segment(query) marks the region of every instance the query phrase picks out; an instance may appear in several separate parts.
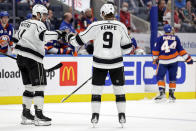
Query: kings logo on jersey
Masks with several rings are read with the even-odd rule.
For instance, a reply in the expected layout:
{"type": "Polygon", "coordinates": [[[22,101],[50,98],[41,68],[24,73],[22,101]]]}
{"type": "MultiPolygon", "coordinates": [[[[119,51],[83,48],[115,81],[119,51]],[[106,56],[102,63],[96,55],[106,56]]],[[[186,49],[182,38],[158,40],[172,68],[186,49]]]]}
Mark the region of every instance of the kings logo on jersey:
{"type": "Polygon", "coordinates": [[[73,86],[77,85],[77,62],[61,62],[63,65],[60,70],[60,86],[73,86]]]}

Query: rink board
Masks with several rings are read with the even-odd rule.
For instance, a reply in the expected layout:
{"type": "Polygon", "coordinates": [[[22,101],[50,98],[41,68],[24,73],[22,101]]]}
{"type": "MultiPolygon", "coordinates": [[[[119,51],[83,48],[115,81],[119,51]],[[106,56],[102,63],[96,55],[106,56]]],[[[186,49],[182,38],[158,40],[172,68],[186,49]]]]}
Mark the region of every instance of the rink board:
{"type": "MultiPolygon", "coordinates": [[[[63,67],[59,70],[54,71],[48,74],[47,73],[47,78],[48,84],[45,90],[45,103],[59,103],[63,97],[65,97],[73,91],[88,79],[92,74],[92,56],[81,56],[77,57],[52,55],[44,58],[44,65],[46,69],[51,67],[60,62],[63,62],[63,67]]],[[[152,56],[149,55],[145,56],[124,56],[125,74],[125,88],[127,95],[127,100],[151,99],[156,96],[158,89],[156,85],[156,80],[155,76],[156,72],[156,66],[152,64],[152,56]]],[[[19,72],[15,61],[9,58],[5,57],[0,57],[0,64],[1,62],[0,71],[0,104],[18,104],[22,103],[22,98],[21,96],[24,90],[20,73],[19,72]]],[[[196,64],[192,65],[188,65],[180,61],[178,68],[177,83],[176,95],[177,99],[196,99],[196,80],[195,82],[196,74],[196,64]]],[[[71,97],[66,102],[87,102],[91,100],[91,81],[90,81],[71,97]]],[[[106,82],[106,85],[104,91],[103,101],[113,101],[115,98],[113,94],[112,85],[110,79],[108,75],[106,82]]],[[[166,77],[166,82],[168,83],[168,77],[166,77]]],[[[195,59],[196,59],[196,56],[191,56],[195,59]]],[[[167,85],[167,91],[168,89],[168,84],[167,85]]],[[[183,59],[178,59],[181,61],[183,59]]]]}

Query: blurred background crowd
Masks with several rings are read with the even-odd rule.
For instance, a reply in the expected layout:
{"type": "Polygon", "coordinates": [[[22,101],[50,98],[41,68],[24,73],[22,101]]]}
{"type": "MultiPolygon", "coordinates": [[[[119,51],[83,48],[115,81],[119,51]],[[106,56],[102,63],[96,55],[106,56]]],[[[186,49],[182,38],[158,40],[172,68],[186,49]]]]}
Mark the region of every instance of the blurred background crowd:
{"type": "MultiPolygon", "coordinates": [[[[14,32],[18,30],[21,21],[32,18],[31,10],[34,5],[39,3],[45,5],[48,9],[48,19],[44,22],[48,30],[68,30],[69,32],[78,33],[85,30],[92,22],[102,19],[99,16],[99,10],[96,10],[96,6],[92,4],[92,0],[90,2],[90,8],[80,11],[75,10],[70,6],[66,6],[66,7],[62,4],[54,4],[54,1],[50,0],[0,0],[0,16],[1,20],[0,25],[0,53],[6,53],[9,51],[9,47],[12,47],[13,44],[12,39],[14,32]],[[8,37],[5,38],[6,32],[1,31],[7,29],[7,33],[8,37]],[[15,4],[15,8],[13,8],[13,4],[15,4]]],[[[120,6],[120,8],[116,14],[116,19],[124,23],[128,29],[129,35],[132,32],[139,33],[143,32],[147,32],[142,23],[147,23],[149,26],[150,16],[150,10],[153,5],[153,0],[96,0],[106,3],[110,3],[114,5],[116,9],[120,6]]],[[[176,32],[196,32],[196,0],[175,0],[174,21],[174,27],[176,32]]],[[[75,56],[79,54],[93,54],[93,41],[91,41],[84,46],[79,49],[76,49],[69,44],[61,40],[56,41],[52,41],[46,44],[45,49],[47,54],[67,54],[75,56]]],[[[155,0],[158,7],[158,28],[161,30],[164,24],[171,24],[171,0],[155,0]]],[[[137,44],[135,40],[134,46],[137,48],[137,44]]],[[[130,54],[134,54],[131,51],[130,54]]],[[[56,1],[58,3],[61,1],[56,1]]]]}

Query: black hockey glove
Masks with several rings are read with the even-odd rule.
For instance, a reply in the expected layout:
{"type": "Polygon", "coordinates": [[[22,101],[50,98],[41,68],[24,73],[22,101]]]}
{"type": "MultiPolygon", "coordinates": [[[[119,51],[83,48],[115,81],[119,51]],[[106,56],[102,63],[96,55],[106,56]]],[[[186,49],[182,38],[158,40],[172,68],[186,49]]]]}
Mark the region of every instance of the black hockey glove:
{"type": "Polygon", "coordinates": [[[67,35],[62,36],[63,41],[68,42],[69,44],[71,37],[75,36],[75,34],[71,32],[69,33],[65,34],[67,35]]]}
{"type": "Polygon", "coordinates": [[[66,37],[67,33],[66,31],[60,30],[56,30],[56,31],[58,34],[58,39],[60,39],[66,37]]]}

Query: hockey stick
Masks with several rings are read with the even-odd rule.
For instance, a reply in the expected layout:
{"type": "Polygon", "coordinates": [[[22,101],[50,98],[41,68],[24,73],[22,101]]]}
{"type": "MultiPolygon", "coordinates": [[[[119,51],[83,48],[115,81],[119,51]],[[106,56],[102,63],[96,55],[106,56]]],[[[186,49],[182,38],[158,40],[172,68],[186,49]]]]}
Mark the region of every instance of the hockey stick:
{"type": "Polygon", "coordinates": [[[47,69],[45,69],[46,72],[50,72],[58,69],[62,67],[63,65],[64,64],[60,63],[51,68],[47,69]]]}
{"type": "MultiPolygon", "coordinates": [[[[186,64],[186,61],[177,61],[180,62],[185,62],[186,64]]],[[[192,61],[195,62],[196,62],[196,61],[192,61]]]]}
{"type": "Polygon", "coordinates": [[[82,87],[90,80],[93,78],[91,77],[87,80],[75,90],[65,98],[64,97],[61,101],[62,103],[70,97],[82,87]]]}
{"type": "Polygon", "coordinates": [[[0,53],[0,55],[2,55],[6,56],[15,60],[16,60],[18,59],[14,57],[6,54],[0,53]]]}
{"type": "MultiPolygon", "coordinates": [[[[50,72],[60,68],[64,65],[61,63],[59,63],[53,67],[49,68],[50,69],[45,69],[46,72],[50,72]]],[[[14,57],[6,54],[0,53],[0,55],[2,55],[6,56],[15,60],[16,60],[18,59],[14,57]]]]}

